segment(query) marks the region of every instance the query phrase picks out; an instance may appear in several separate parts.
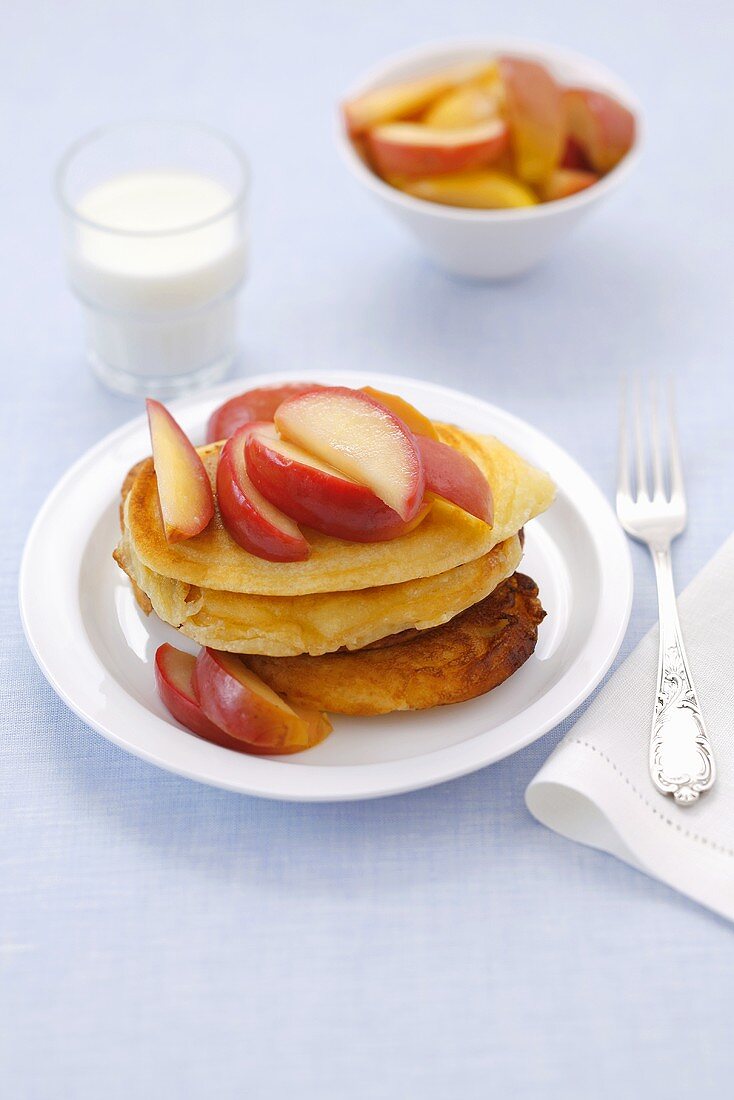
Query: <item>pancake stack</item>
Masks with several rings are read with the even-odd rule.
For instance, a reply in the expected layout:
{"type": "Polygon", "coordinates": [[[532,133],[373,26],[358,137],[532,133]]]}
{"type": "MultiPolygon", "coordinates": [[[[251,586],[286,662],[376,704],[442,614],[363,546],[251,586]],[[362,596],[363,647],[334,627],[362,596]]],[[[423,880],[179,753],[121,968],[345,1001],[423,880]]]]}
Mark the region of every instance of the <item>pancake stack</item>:
{"type": "MultiPolygon", "coordinates": [[[[263,680],[290,701],[328,711],[363,715],[424,708],[481,695],[514,671],[532,653],[542,612],[533,582],[515,573],[522,556],[522,527],[551,504],[554,494],[553,481],[495,438],[436,423],[439,438],[476,462],[492,486],[495,513],[492,527],[438,498],[424,520],[409,533],[387,542],[353,543],[303,529],[312,551],[307,562],[272,563],[249,553],[232,540],[217,513],[205,531],[193,538],[170,545],[165,538],[152,459],[137,464],[124,481],[121,511],[122,537],[114,557],[131,580],[138,604],[201,645],[238,654],[263,680]]],[[[220,443],[198,449],[214,486],[220,443]]]]}

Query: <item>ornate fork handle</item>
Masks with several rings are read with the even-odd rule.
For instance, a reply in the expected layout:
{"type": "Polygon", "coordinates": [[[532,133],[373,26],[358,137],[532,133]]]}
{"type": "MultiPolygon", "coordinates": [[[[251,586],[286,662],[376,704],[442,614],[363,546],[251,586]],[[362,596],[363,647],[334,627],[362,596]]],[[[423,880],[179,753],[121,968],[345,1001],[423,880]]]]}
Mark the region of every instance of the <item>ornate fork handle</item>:
{"type": "Polygon", "coordinates": [[[711,787],[715,778],[715,764],[710,743],[687,662],[678,615],[669,547],[658,549],[651,547],[657,581],[660,627],[660,643],[658,685],[650,745],[650,771],[653,782],[662,793],[671,794],[678,805],[689,805],[697,800],[700,793],[711,787]]]}

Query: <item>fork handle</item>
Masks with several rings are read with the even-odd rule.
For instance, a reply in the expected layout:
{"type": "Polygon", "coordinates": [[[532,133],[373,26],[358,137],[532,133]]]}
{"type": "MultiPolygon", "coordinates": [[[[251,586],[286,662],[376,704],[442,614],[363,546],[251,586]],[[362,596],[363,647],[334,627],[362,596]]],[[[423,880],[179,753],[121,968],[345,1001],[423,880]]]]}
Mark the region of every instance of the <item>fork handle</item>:
{"type": "Polygon", "coordinates": [[[677,608],[670,548],[651,548],[657,582],[660,628],[658,685],[652,728],[649,762],[652,781],[660,792],[672,795],[678,805],[685,806],[696,802],[701,792],[711,788],[715,778],[715,762],[686,657],[677,608]]]}

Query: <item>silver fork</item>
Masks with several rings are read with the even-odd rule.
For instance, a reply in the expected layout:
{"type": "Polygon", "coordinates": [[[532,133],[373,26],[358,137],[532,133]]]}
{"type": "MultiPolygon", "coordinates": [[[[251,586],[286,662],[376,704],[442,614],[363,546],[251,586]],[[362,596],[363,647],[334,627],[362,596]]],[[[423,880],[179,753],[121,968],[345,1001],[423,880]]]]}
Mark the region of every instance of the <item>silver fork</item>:
{"type": "Polygon", "coordinates": [[[687,513],[679,446],[674,413],[672,385],[668,382],[665,405],[661,415],[658,386],[652,384],[650,396],[650,438],[652,489],[650,494],[640,382],[636,379],[633,390],[633,422],[631,434],[628,425],[628,385],[623,381],[616,510],[621,524],[630,536],[647,545],[653,558],[657,584],[660,628],[658,682],[650,742],[649,765],[652,782],[662,794],[670,794],[680,806],[690,805],[714,784],[715,762],[686,657],[677,608],[672,569],[671,543],[686,527],[687,513]],[[633,493],[629,437],[632,433],[634,442],[635,489],[633,493]],[[667,422],[667,465],[665,461],[660,421],[663,417],[667,422]]]}

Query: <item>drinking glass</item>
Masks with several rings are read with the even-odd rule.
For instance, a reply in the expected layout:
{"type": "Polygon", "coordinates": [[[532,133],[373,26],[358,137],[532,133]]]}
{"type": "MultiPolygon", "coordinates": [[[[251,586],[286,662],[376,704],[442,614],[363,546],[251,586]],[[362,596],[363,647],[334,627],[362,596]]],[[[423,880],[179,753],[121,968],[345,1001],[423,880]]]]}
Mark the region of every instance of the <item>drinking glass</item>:
{"type": "Polygon", "coordinates": [[[236,354],[237,299],[246,275],[248,249],[246,215],[250,171],[242,151],[228,138],[201,124],[144,121],[103,127],[77,142],[64,155],[57,170],[56,191],[62,213],[65,253],[71,286],[85,313],[88,357],[97,376],[111,388],[130,394],[176,395],[210,383],[225,375],[236,354]]]}

